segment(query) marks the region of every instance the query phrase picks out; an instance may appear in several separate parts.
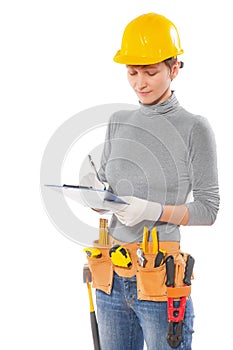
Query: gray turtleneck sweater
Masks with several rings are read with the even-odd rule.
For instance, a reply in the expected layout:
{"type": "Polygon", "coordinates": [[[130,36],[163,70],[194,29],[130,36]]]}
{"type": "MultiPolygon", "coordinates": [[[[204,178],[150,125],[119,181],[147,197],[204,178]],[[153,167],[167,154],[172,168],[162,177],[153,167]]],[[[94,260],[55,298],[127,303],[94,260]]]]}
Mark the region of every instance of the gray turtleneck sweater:
{"type": "MultiPolygon", "coordinates": [[[[214,135],[209,124],[205,118],[190,113],[180,106],[174,94],[163,103],[150,106],[140,105],[139,109],[132,111],[125,110],[117,112],[111,116],[107,130],[106,139],[99,172],[100,177],[109,184],[113,192],[120,196],[133,196],[167,205],[180,205],[186,203],[189,210],[189,220],[188,225],[210,225],[214,223],[218,211],[219,203],[216,151],[214,135]]],[[[121,224],[113,214],[110,226],[110,234],[116,239],[127,242],[141,240],[144,226],[151,228],[156,225],[160,241],[180,241],[179,226],[172,224],[161,222],[144,221],[132,227],[127,227],[121,224]]]]}

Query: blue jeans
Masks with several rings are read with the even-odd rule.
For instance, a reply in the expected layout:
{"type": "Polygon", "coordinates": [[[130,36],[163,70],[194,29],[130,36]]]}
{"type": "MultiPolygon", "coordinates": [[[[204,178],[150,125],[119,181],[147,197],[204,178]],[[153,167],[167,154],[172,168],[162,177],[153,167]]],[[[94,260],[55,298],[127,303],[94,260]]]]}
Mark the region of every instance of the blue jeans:
{"type": "MultiPolygon", "coordinates": [[[[167,302],[142,301],[137,299],[136,277],[128,278],[123,278],[114,273],[114,279],[112,293],[109,295],[99,290],[96,290],[97,313],[100,337],[101,350],[142,350],[145,340],[148,350],[170,350],[172,349],[167,342],[166,338],[168,330],[167,313],[167,302]]],[[[191,350],[191,346],[193,329],[193,321],[194,317],[192,301],[189,297],[186,306],[185,318],[183,326],[183,339],[177,350],[191,350]]]]}

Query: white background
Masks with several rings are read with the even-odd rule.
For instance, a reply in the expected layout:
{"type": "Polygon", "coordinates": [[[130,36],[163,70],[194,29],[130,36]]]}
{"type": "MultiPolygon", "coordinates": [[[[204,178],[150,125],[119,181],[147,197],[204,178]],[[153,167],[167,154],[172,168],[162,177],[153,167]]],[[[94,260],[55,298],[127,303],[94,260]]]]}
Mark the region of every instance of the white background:
{"type": "Polygon", "coordinates": [[[0,295],[0,349],[5,350],[11,349],[38,350],[92,349],[87,293],[82,281],[82,268],[84,260],[82,248],[59,233],[50,221],[43,207],[39,188],[40,165],[44,150],[51,136],[64,121],[86,108],[105,103],[128,103],[137,104],[137,100],[127,83],[124,66],[115,64],[111,59],[120,45],[122,32],[126,24],[135,17],[145,12],[158,12],[172,19],[179,29],[185,53],[183,58],[185,66],[174,84],[177,96],[182,105],[192,112],[202,114],[208,118],[214,130],[218,147],[218,159],[221,201],[221,207],[216,224],[211,227],[182,228],[182,248],[196,257],[195,278],[193,285],[193,296],[196,316],[193,349],[228,349],[232,347],[231,318],[232,309],[230,287],[232,272],[231,264],[232,224],[232,168],[230,168],[232,156],[232,131],[230,125],[232,114],[230,90],[232,79],[232,19],[229,1],[135,0],[61,1],[57,0],[23,1],[9,0],[1,3],[0,16],[1,50],[0,58],[1,110],[1,192],[0,295]]]}

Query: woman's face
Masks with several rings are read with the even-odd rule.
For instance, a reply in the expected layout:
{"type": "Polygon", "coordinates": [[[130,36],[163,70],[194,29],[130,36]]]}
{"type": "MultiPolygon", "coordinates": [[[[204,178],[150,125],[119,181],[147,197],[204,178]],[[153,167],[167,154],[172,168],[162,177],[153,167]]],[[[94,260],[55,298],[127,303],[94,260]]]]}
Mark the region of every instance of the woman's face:
{"type": "Polygon", "coordinates": [[[170,87],[171,81],[175,76],[177,74],[175,66],[173,68],[171,72],[168,66],[163,62],[155,64],[140,66],[131,65],[127,65],[127,73],[129,82],[132,87],[137,95],[141,103],[149,105],[162,102],[171,96],[171,91],[170,87]]]}

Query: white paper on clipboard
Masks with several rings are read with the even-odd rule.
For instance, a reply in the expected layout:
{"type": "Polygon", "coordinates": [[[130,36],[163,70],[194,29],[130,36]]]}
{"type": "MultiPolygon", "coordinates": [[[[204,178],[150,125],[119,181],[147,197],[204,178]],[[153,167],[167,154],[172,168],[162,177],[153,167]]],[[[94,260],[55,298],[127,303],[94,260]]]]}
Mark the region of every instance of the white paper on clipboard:
{"type": "Polygon", "coordinates": [[[58,185],[46,184],[45,186],[52,190],[64,195],[65,196],[74,200],[80,204],[91,208],[111,210],[117,209],[119,210],[123,207],[128,204],[118,196],[107,190],[103,190],[95,189],[91,187],[80,186],[66,185],[58,185]]]}

